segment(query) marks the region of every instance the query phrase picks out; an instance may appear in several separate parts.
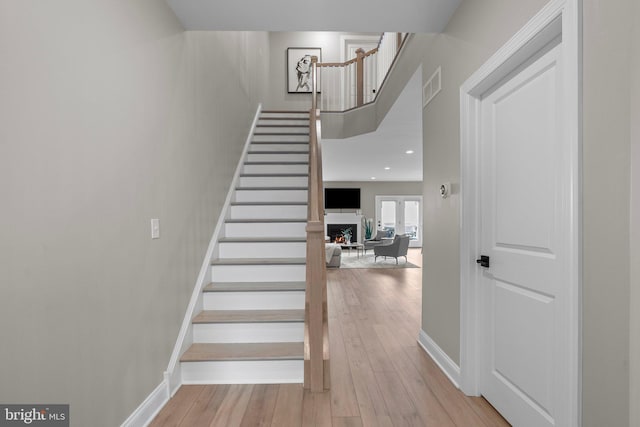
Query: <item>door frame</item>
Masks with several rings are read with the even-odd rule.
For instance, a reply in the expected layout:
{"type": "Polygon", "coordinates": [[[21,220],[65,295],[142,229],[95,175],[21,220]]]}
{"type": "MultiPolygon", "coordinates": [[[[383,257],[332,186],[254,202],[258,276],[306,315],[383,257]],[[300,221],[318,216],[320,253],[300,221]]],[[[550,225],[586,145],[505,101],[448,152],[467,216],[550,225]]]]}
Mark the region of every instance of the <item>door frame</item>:
{"type": "Polygon", "coordinates": [[[481,348],[480,336],[481,294],[479,288],[481,281],[481,270],[475,262],[480,252],[481,233],[480,226],[479,176],[480,108],[483,95],[501,80],[513,72],[529,58],[553,40],[562,37],[562,58],[564,70],[563,107],[566,128],[565,137],[570,145],[571,159],[566,171],[569,184],[568,192],[571,196],[567,202],[571,221],[569,251],[569,301],[564,321],[568,326],[569,358],[563,362],[562,370],[568,374],[563,380],[568,392],[568,408],[560,408],[563,424],[571,427],[581,425],[581,235],[581,201],[580,197],[581,181],[581,94],[581,0],[553,0],[537,14],[460,87],[460,151],[461,173],[460,194],[461,200],[460,217],[461,221],[460,248],[460,388],[467,395],[480,396],[481,348]]]}

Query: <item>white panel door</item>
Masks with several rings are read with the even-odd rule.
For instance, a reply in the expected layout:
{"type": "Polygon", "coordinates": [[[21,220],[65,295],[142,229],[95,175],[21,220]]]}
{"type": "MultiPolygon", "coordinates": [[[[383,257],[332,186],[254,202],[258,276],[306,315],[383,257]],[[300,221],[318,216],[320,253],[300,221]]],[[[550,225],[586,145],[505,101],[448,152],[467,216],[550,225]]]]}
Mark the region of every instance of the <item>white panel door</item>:
{"type": "Polygon", "coordinates": [[[556,416],[568,393],[563,379],[568,350],[566,336],[568,325],[565,314],[568,306],[569,239],[570,219],[567,196],[569,187],[566,161],[567,141],[563,138],[561,52],[562,45],[558,44],[498,84],[496,89],[482,100],[481,178],[481,254],[490,256],[490,266],[482,269],[482,355],[481,392],[512,425],[538,427],[556,425],[556,416]]]}

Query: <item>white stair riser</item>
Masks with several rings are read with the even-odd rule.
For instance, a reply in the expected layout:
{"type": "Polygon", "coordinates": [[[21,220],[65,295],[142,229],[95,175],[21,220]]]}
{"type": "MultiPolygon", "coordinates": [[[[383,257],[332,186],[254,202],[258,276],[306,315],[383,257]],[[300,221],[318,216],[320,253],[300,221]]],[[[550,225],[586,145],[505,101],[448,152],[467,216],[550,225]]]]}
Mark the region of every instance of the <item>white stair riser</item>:
{"type": "Polygon", "coordinates": [[[306,237],[306,222],[264,223],[225,223],[225,236],[232,238],[239,237],[243,238],[282,237],[306,237]]]}
{"type": "Polygon", "coordinates": [[[272,177],[260,176],[258,177],[240,177],[239,182],[239,187],[308,187],[308,176],[300,176],[284,177],[276,176],[272,177]]]}
{"type": "Polygon", "coordinates": [[[307,216],[307,205],[232,205],[230,208],[230,219],[258,219],[262,218],[277,219],[291,219],[296,218],[305,219],[307,216]]]}
{"type": "Polygon", "coordinates": [[[219,258],[287,258],[304,257],[306,252],[306,242],[221,242],[219,245],[219,258]]]}
{"type": "Polygon", "coordinates": [[[249,323],[227,324],[193,324],[193,341],[196,343],[270,343],[293,342],[300,342],[304,340],[304,322],[289,322],[287,323],[249,323]]]}
{"type": "Polygon", "coordinates": [[[258,124],[255,131],[256,134],[263,134],[265,133],[282,135],[287,134],[308,134],[309,130],[309,125],[306,126],[295,123],[294,126],[278,126],[282,123],[271,123],[265,126],[258,124]]]}
{"type": "Polygon", "coordinates": [[[278,310],[299,309],[301,310],[305,308],[305,291],[275,291],[263,292],[255,291],[253,292],[205,292],[203,296],[203,304],[204,310],[278,310]]]}
{"type": "Polygon", "coordinates": [[[211,267],[212,281],[217,282],[249,282],[258,279],[263,282],[286,281],[302,281],[306,280],[306,265],[300,265],[214,265],[211,267]]]}
{"type": "Polygon", "coordinates": [[[309,119],[309,112],[261,112],[260,119],[267,118],[273,118],[294,119],[309,119]]]}
{"type": "Polygon", "coordinates": [[[297,126],[303,126],[309,129],[309,121],[308,116],[305,118],[294,119],[280,118],[276,120],[272,119],[268,119],[260,118],[257,124],[259,126],[269,126],[273,125],[284,126],[292,125],[297,126]]]}
{"type": "Polygon", "coordinates": [[[307,190],[236,190],[235,195],[235,202],[308,202],[308,197],[307,190]]]}
{"type": "Polygon", "coordinates": [[[252,141],[256,141],[263,142],[267,141],[272,142],[309,142],[309,135],[295,135],[273,134],[273,135],[269,134],[267,135],[253,135],[252,141]]]}
{"type": "Polygon", "coordinates": [[[293,151],[308,152],[309,150],[309,146],[307,142],[302,144],[298,143],[278,143],[258,144],[254,143],[250,145],[250,151],[269,151],[275,153],[285,151],[293,151]]]}
{"type": "Polygon", "coordinates": [[[275,361],[232,361],[210,362],[181,362],[182,384],[267,384],[290,383],[302,383],[304,379],[304,360],[277,360],[275,361]]]}
{"type": "Polygon", "coordinates": [[[286,164],[264,165],[257,165],[245,164],[243,167],[243,173],[257,173],[276,174],[280,173],[284,174],[295,173],[308,173],[309,169],[308,164],[286,164]]]}
{"type": "Polygon", "coordinates": [[[246,161],[251,162],[308,162],[308,154],[304,153],[296,154],[288,154],[273,152],[275,153],[263,154],[254,154],[248,153],[246,161]]]}

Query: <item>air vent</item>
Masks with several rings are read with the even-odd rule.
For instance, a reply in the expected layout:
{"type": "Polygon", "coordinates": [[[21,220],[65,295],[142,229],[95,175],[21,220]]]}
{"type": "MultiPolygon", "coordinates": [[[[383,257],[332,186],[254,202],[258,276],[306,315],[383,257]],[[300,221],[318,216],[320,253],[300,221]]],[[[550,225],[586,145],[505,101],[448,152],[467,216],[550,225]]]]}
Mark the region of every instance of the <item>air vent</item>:
{"type": "Polygon", "coordinates": [[[441,67],[438,67],[436,70],[428,80],[423,87],[423,108],[427,106],[436,95],[440,92],[441,88],[441,67]]]}

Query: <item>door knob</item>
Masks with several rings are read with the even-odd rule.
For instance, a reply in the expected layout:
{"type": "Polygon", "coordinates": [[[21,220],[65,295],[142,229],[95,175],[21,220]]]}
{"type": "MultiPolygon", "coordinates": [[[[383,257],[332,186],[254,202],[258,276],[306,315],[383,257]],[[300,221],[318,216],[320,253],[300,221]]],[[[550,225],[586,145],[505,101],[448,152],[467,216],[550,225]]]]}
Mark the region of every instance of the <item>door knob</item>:
{"type": "Polygon", "coordinates": [[[489,256],[481,255],[479,260],[478,258],[475,263],[480,264],[481,267],[488,268],[490,267],[490,258],[489,256]]]}

